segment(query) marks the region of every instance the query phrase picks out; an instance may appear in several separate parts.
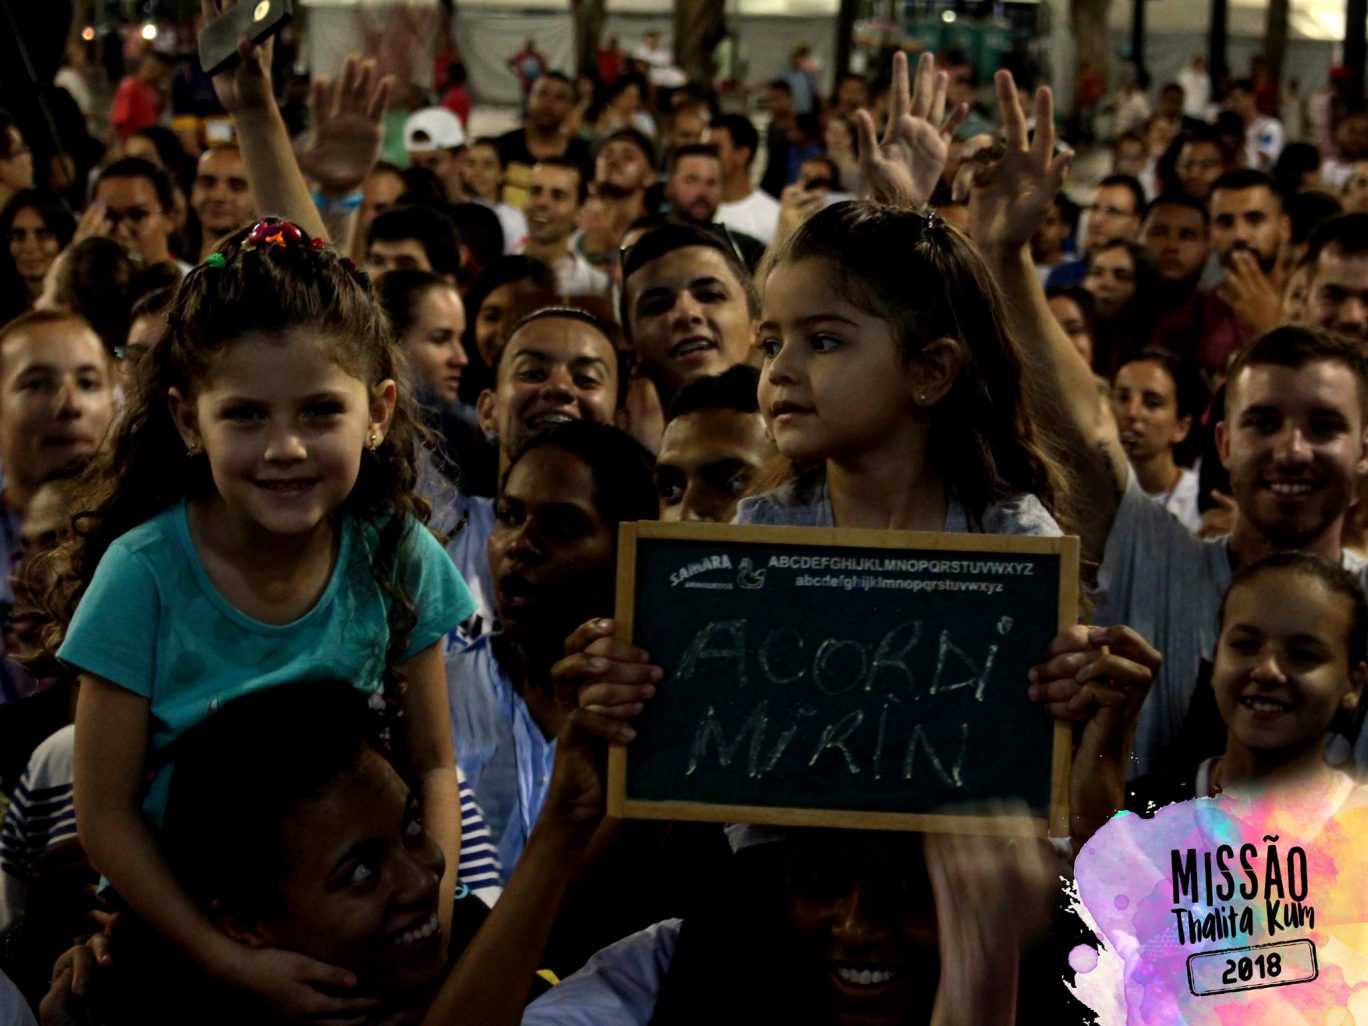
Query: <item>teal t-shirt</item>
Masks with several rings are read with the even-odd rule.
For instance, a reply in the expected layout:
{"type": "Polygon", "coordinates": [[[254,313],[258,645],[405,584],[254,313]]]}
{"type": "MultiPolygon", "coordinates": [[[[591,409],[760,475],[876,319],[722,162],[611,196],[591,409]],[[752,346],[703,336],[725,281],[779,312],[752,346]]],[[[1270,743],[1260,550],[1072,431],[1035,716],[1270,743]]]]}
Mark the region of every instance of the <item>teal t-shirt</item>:
{"type": "MultiPolygon", "coordinates": [[[[58,655],[64,662],[86,673],[100,676],[149,700],[152,720],[148,761],[157,771],[142,807],[155,826],[160,826],[170,783],[170,763],[164,753],[176,740],[226,702],[279,684],[326,679],[347,680],[363,691],[379,691],[389,639],[388,620],[389,599],[372,575],[369,555],[377,541],[375,532],[344,514],[337,560],[324,593],[311,610],[290,624],[270,625],[253,619],[230,604],[211,583],[191,537],[185,504],[181,501],[118,538],[106,552],[78,606],[58,655]]],[[[474,600],[437,539],[413,519],[400,549],[399,574],[413,603],[416,619],[404,657],[410,658],[444,637],[475,610],[474,600]]]]}

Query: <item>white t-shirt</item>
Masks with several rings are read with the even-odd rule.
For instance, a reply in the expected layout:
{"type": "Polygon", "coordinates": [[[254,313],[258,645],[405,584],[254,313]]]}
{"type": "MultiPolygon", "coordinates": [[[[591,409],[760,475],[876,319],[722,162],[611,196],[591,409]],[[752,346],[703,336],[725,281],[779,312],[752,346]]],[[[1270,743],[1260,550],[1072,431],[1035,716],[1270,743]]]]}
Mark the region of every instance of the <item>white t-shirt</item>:
{"type": "Polygon", "coordinates": [[[1202,120],[1206,119],[1211,96],[1211,80],[1207,71],[1197,71],[1189,65],[1178,74],[1178,83],[1184,91],[1183,114],[1188,117],[1202,120]]]}
{"type": "Polygon", "coordinates": [[[1285,136],[1282,124],[1275,118],[1260,116],[1247,127],[1245,148],[1246,162],[1249,167],[1265,170],[1270,170],[1283,149],[1285,136]]]}
{"type": "Polygon", "coordinates": [[[1189,531],[1195,534],[1200,527],[1201,515],[1198,505],[1199,480],[1198,473],[1186,468],[1180,468],[1180,475],[1175,485],[1168,491],[1150,494],[1150,498],[1163,509],[1175,516],[1189,531]]]}
{"type": "Polygon", "coordinates": [[[768,246],[773,242],[776,231],[780,207],[778,202],[767,194],[759,190],[753,190],[745,200],[721,203],[716,214],[717,221],[733,229],[750,235],[768,246]]]}
{"type": "Polygon", "coordinates": [[[503,232],[505,254],[513,254],[518,252],[527,235],[527,224],[524,212],[506,203],[500,202],[492,204],[482,199],[476,199],[475,202],[492,209],[498,218],[503,232]]]}

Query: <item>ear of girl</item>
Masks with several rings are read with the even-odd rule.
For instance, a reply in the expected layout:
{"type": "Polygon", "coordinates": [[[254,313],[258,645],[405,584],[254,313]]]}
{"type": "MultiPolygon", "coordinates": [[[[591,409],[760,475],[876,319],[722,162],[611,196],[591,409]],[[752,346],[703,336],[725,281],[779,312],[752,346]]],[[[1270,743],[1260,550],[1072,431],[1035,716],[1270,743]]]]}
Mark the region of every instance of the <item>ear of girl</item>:
{"type": "Polygon", "coordinates": [[[66,626],[59,657],[82,672],[75,761],[78,815],[86,848],[130,907],[209,971],[287,1014],[318,1007],[343,1015],[350,999],[318,988],[353,979],[331,967],[273,949],[232,944],[192,904],[165,865],[157,835],[178,742],[189,729],[237,697],[301,680],[342,678],[370,695],[370,705],[389,727],[422,802],[425,824],[444,854],[442,926],[449,922],[460,841],[459,806],[440,643],[475,608],[467,588],[424,522],[429,510],[414,494],[417,421],[412,397],[401,387],[386,323],[366,281],[330,249],[270,222],[237,233],[182,282],[168,315],[169,330],[149,354],[109,449],[84,477],[77,503],[91,525],[55,557],[60,578],[75,585],[52,590],[53,620],[66,626]]]}

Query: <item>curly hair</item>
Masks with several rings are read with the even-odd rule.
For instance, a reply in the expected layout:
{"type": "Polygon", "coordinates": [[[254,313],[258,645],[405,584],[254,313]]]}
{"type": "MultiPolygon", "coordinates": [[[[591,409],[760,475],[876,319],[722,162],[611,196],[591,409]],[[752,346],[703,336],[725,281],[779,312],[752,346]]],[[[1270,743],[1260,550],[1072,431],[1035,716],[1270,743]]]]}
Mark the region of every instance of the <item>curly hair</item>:
{"type": "Polygon", "coordinates": [[[404,685],[399,665],[416,621],[413,602],[400,581],[399,558],[409,515],[425,524],[430,507],[415,491],[415,456],[425,436],[412,395],[402,382],[391,328],[364,275],[330,248],[316,248],[306,239],[291,245],[249,244],[250,227],[223,239],[212,258],[195,268],[179,283],[167,314],[168,327],[142,360],[125,410],[106,449],[81,473],[73,504],[73,536],[33,568],[40,575],[46,615],[45,647],[55,653],[79,600],[112,541],[180,500],[213,494],[214,485],[208,459],[190,459],[167,402],[172,388],[191,401],[209,380],[215,358],[237,339],[255,332],[287,339],[304,330],[328,340],[335,363],[373,389],[386,380],[396,381],[398,397],[387,435],[371,456],[363,458],[357,480],[340,507],[377,534],[370,567],[378,585],[389,600],[389,636],[384,681],[391,703],[404,685]]]}

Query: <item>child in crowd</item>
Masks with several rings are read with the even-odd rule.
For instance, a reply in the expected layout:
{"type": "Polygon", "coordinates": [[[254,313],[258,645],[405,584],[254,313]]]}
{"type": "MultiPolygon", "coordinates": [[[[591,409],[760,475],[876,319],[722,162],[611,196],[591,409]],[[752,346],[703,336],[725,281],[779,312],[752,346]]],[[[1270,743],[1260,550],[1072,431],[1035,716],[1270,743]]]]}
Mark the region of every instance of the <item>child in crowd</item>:
{"type": "Polygon", "coordinates": [[[1194,776],[1162,771],[1129,782],[1125,807],[1143,813],[1176,800],[1276,787],[1320,797],[1337,806],[1356,785],[1350,776],[1326,763],[1327,738],[1335,734],[1353,741],[1362,722],[1358,710],[1368,672],[1368,606],[1355,575],[1328,560],[1302,553],[1278,553],[1250,565],[1236,574],[1223,600],[1219,633],[1209,690],[1226,730],[1223,746],[1217,734],[1207,738],[1210,755],[1201,760],[1194,776]]]}
{"type": "Polygon", "coordinates": [[[81,673],[74,765],[77,820],[81,840],[122,901],[216,977],[286,1012],[343,1012],[356,1007],[353,974],[269,945],[249,948],[226,942],[169,872],[157,840],[179,739],[231,699],[298,679],[342,678],[368,693],[376,711],[399,711],[394,738],[446,867],[439,906],[444,933],[449,923],[460,834],[458,787],[445,711],[441,639],[474,609],[468,590],[423,522],[427,505],[413,495],[416,424],[412,400],[398,377],[387,325],[364,275],[292,224],[268,219],[232,236],[178,288],[164,335],[145,358],[127,409],[104,456],[91,466],[75,505],[81,528],[57,554],[49,602],[62,639],[58,656],[81,673]]]}
{"type": "Polygon", "coordinates": [[[756,344],[763,356],[759,393],[760,406],[779,451],[792,465],[788,478],[777,490],[741,501],[738,522],[1059,535],[1050,507],[1061,494],[1060,475],[1026,414],[1019,349],[1003,323],[1002,300],[983,262],[964,236],[933,213],[848,202],[831,206],[811,217],[773,256],[763,280],[763,306],[756,344]],[[912,291],[907,281],[924,283],[912,291]]]}
{"type": "Polygon", "coordinates": [[[1166,349],[1145,348],[1123,359],[1111,390],[1112,409],[1120,432],[1120,439],[1139,482],[1147,494],[1196,534],[1202,520],[1198,505],[1198,475],[1182,464],[1178,452],[1184,449],[1193,426],[1207,404],[1206,390],[1198,372],[1166,349]]]}

